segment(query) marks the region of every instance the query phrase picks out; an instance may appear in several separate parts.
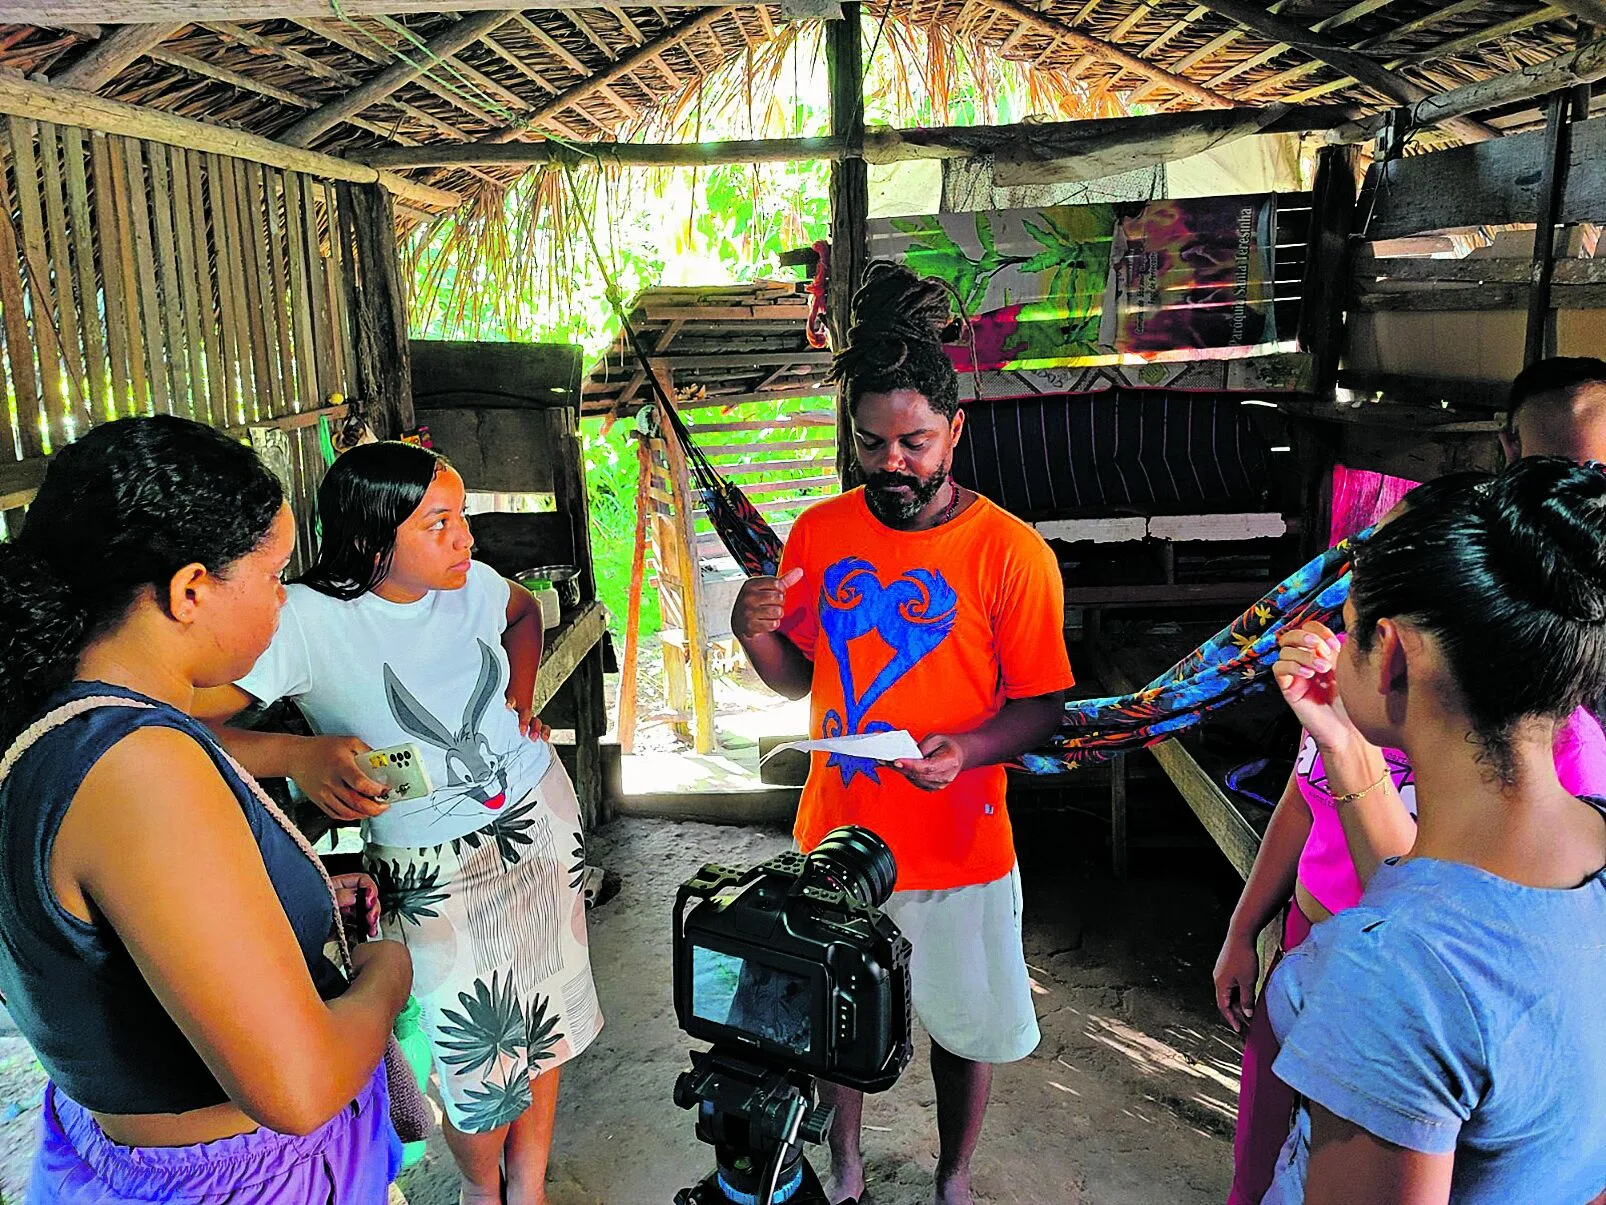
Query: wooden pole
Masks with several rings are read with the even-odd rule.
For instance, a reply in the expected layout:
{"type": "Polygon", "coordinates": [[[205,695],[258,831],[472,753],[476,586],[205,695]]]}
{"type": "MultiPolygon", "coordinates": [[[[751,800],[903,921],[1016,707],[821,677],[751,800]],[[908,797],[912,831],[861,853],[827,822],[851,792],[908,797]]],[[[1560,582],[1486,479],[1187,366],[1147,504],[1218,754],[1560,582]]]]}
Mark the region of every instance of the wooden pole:
{"type": "MultiPolygon", "coordinates": [[[[1466,115],[1530,101],[1564,89],[1588,85],[1606,77],[1606,39],[1598,40],[1556,57],[1434,96],[1410,105],[1405,112],[1411,126],[1428,126],[1466,115]]],[[[1338,127],[1333,138],[1339,141],[1366,141],[1381,131],[1388,119],[1388,114],[1376,114],[1338,127]]]]}
{"type": "MultiPolygon", "coordinates": [[[[1321,402],[1332,403],[1346,329],[1345,323],[1351,281],[1352,235],[1356,213],[1356,180],[1360,148],[1353,146],[1334,146],[1321,149],[1312,194],[1311,225],[1298,340],[1314,362],[1313,394],[1321,402]]],[[[1331,476],[1337,444],[1327,423],[1302,423],[1294,425],[1294,441],[1301,485],[1302,555],[1313,556],[1327,544],[1331,476]]]]}
{"type": "MultiPolygon", "coordinates": [[[[833,163],[830,180],[831,227],[832,235],[828,280],[827,315],[833,348],[844,348],[851,322],[852,301],[868,258],[868,167],[861,157],[852,157],[833,163]]],[[[859,0],[844,0],[841,19],[826,23],[826,57],[831,105],[831,129],[833,136],[843,140],[850,154],[863,147],[865,131],[861,21],[859,0]]],[[[859,468],[853,449],[851,422],[845,395],[839,388],[837,423],[837,470],[844,490],[858,484],[859,468]]]]}
{"type": "Polygon", "coordinates": [[[1311,226],[1298,336],[1301,346],[1312,355],[1315,367],[1314,393],[1317,397],[1331,400],[1342,348],[1350,276],[1351,238],[1356,208],[1357,149],[1352,146],[1333,146],[1320,150],[1312,194],[1311,226]]]}
{"type": "MultiPolygon", "coordinates": [[[[694,750],[699,754],[712,753],[715,747],[713,690],[700,614],[701,574],[696,548],[695,522],[689,484],[689,471],[686,455],[668,421],[661,421],[675,523],[675,555],[682,584],[683,637],[690,670],[694,724],[693,733],[694,750]]],[[[671,374],[667,367],[655,363],[653,370],[663,390],[664,405],[673,405],[674,390],[671,374]]]]}
{"type": "Polygon", "coordinates": [[[1525,333],[1524,366],[1530,366],[1547,355],[1547,337],[1552,329],[1550,307],[1555,228],[1560,215],[1567,181],[1571,146],[1571,95],[1559,91],[1551,97],[1547,110],[1546,151],[1539,197],[1525,333]]]}
{"type": "Polygon", "coordinates": [[[354,253],[354,303],[358,343],[356,373],[360,398],[382,424],[381,438],[395,438],[415,425],[406,308],[394,241],[394,213],[389,193],[376,185],[339,185],[339,199],[343,226],[349,215],[354,253]]]}
{"type": "MultiPolygon", "coordinates": [[[[1373,134],[1361,129],[1353,106],[1274,106],[1072,121],[865,131],[861,158],[872,163],[994,155],[1018,171],[1040,164],[1059,169],[1079,157],[1098,157],[1100,172],[1125,170],[1130,165],[1181,157],[1252,133],[1315,132],[1355,127],[1354,141],[1367,141],[1373,134]],[[1138,147],[1123,161],[1113,158],[1123,146],[1138,147]]],[[[579,142],[544,140],[516,143],[492,140],[376,149],[361,153],[362,161],[379,169],[469,166],[530,166],[543,163],[604,164],[621,167],[707,166],[763,162],[840,161],[852,157],[846,137],[830,136],[691,143],[579,142]]]]}
{"type": "Polygon", "coordinates": [[[618,712],[618,741],[623,754],[632,754],[637,721],[638,677],[642,599],[645,575],[649,525],[653,502],[650,492],[651,470],[650,452],[644,436],[635,439],[638,462],[637,511],[631,575],[629,589],[618,712]]]}

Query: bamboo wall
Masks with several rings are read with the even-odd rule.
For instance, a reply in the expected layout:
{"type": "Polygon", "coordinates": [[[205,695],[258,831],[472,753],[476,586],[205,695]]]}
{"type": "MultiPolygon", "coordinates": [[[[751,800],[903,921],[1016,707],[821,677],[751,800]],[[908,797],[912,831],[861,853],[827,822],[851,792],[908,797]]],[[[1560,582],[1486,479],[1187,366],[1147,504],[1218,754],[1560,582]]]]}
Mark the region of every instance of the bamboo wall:
{"type": "Polygon", "coordinates": [[[343,414],[331,404],[358,394],[358,325],[353,302],[361,284],[354,219],[355,186],[179,146],[11,117],[0,128],[0,423],[0,534],[13,533],[47,456],[98,423],[126,415],[176,413],[245,437],[253,426],[284,430],[288,465],[281,466],[298,512],[299,557],[310,553],[315,521],[310,500],[324,469],[318,419],[343,414]]]}

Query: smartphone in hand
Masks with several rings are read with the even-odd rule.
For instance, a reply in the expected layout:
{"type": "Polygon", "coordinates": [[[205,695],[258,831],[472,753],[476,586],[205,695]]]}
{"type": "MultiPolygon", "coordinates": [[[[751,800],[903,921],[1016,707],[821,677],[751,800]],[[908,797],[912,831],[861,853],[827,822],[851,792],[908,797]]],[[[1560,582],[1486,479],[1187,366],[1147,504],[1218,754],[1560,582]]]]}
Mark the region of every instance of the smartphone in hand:
{"type": "Polygon", "coordinates": [[[387,789],[385,799],[392,803],[421,798],[430,794],[433,788],[425,766],[422,753],[417,745],[409,743],[370,751],[360,757],[364,770],[369,776],[385,785],[387,789]]]}

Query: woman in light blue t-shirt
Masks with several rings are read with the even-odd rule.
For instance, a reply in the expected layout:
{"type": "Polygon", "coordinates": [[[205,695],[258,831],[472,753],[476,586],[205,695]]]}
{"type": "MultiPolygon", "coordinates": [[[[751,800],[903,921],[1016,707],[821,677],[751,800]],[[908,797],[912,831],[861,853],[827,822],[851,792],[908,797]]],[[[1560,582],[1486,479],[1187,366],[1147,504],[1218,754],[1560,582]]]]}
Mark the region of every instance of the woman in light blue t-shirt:
{"type": "MultiPolygon", "coordinates": [[[[1386,525],[1357,552],[1343,648],[1318,624],[1285,633],[1276,673],[1286,700],[1325,749],[1400,747],[1415,766],[1419,829],[1412,853],[1380,866],[1359,905],[1325,923],[1278,967],[1266,990],[1266,1008],[1283,1047],[1273,1071],[1304,1098],[1266,1201],[1384,1205],[1586,1205],[1606,1189],[1606,803],[1571,796],[1558,782],[1551,748],[1556,726],[1576,708],[1606,692],[1606,469],[1537,457],[1435,494],[1386,525]]],[[[1372,785],[1336,801],[1341,808],[1388,781],[1385,767],[1372,785]]]]}
{"type": "Polygon", "coordinates": [[[445,1138],[460,1171],[463,1205],[541,1205],[561,1067],[589,1046],[603,1024],[590,967],[583,895],[584,848],[578,801],[531,705],[542,650],[539,610],[530,592],[473,559],[462,478],[440,456],[414,445],[384,443],[355,447],[332,465],[317,494],[323,535],[316,562],[289,590],[277,633],[248,675],[198,701],[200,713],[216,721],[250,701],[294,700],[317,736],[306,738],[220,729],[231,751],[255,773],[290,776],[330,817],[362,822],[366,865],[378,885],[384,933],[407,944],[445,1112],[445,1138]],[[404,798],[365,775],[364,753],[397,748],[427,771],[429,792],[404,798]]]}

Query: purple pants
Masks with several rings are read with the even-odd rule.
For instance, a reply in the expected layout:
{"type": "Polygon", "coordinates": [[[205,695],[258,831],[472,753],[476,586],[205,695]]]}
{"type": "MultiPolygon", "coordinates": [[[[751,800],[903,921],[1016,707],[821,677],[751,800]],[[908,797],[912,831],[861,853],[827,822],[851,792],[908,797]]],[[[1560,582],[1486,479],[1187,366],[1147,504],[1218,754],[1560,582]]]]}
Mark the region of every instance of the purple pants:
{"type": "Polygon", "coordinates": [[[286,1135],[264,1129],[199,1145],[165,1148],[121,1146],[108,1139],[87,1111],[48,1084],[43,1101],[40,1145],[33,1166],[25,1205],[123,1205],[135,1202],[159,1202],[183,1205],[386,1205],[389,1185],[400,1168],[401,1146],[391,1126],[383,1064],[351,1104],[313,1133],[303,1136],[286,1135]]]}
{"type": "MultiPolygon", "coordinates": [[[[1270,1186],[1279,1153],[1288,1136],[1297,1095],[1272,1072],[1272,1065],[1280,1049],[1265,1007],[1257,1007],[1248,1029],[1243,1053],[1234,1148],[1234,1178],[1226,1205],[1258,1205],[1270,1186]]],[[[1309,936],[1312,926],[1294,901],[1289,904],[1281,948],[1292,950],[1309,936]]]]}

